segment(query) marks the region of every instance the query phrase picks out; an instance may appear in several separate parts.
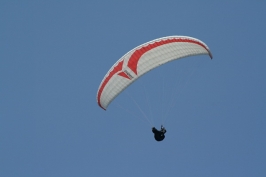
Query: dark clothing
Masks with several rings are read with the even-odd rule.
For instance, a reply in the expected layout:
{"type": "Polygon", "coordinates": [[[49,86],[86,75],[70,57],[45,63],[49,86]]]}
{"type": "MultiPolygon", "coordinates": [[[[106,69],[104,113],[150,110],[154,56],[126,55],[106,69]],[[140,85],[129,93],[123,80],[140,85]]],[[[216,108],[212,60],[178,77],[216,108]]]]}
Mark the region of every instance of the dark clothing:
{"type": "Polygon", "coordinates": [[[153,134],[154,132],[154,137],[156,141],[162,141],[165,137],[164,133],[165,134],[166,133],[166,129],[163,127],[162,126],[160,131],[158,130],[154,127],[152,129],[153,134]]]}

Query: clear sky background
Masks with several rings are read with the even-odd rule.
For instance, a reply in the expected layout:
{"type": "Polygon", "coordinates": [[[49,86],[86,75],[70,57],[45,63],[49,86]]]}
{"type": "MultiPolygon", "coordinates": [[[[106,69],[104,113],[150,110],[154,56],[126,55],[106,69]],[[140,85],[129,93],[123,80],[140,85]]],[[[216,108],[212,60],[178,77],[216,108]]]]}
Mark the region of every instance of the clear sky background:
{"type": "Polygon", "coordinates": [[[31,1],[0,0],[0,176],[7,177],[82,177],[86,176],[95,177],[144,177],[151,176],[184,177],[207,176],[224,177],[262,177],[266,176],[266,59],[265,53],[266,47],[266,1],[261,0],[247,1],[200,1],[196,0],[176,1],[84,1],[55,0],[31,1]],[[152,71],[133,84],[112,103],[105,112],[96,104],[96,94],[100,83],[107,71],[120,57],[133,48],[145,42],[168,35],[185,35],[200,39],[210,47],[213,55],[213,61],[207,56],[192,57],[172,62],[152,71]],[[155,141],[149,124],[134,102],[140,106],[146,116],[153,120],[158,129],[162,119],[167,130],[165,141],[160,142],[155,141]]]}

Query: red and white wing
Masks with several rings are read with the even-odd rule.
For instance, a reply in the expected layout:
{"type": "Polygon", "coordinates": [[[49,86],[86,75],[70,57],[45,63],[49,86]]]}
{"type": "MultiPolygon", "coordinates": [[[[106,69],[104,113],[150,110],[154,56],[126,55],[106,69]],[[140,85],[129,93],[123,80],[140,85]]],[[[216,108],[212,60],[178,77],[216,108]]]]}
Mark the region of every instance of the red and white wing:
{"type": "Polygon", "coordinates": [[[199,55],[209,55],[212,59],[212,55],[207,45],[201,41],[197,39],[191,37],[183,36],[171,36],[167,37],[159,38],[143,44],[133,49],[126,54],[115,63],[107,73],[103,79],[99,87],[97,94],[97,100],[98,104],[101,108],[106,109],[113,99],[117,96],[126,88],[137,79],[144,74],[153,69],[161,65],[174,60],[190,56],[199,55]]]}

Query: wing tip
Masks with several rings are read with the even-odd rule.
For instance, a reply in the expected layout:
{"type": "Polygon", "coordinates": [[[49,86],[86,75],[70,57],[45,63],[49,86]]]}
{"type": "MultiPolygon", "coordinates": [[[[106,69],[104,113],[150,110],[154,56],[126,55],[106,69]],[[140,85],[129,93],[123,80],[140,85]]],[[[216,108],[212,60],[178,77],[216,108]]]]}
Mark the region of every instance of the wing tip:
{"type": "Polygon", "coordinates": [[[213,57],[212,53],[208,50],[209,55],[212,60],[213,58],[213,57]]]}
{"type": "Polygon", "coordinates": [[[98,102],[99,107],[106,111],[106,108],[105,108],[98,102]]]}

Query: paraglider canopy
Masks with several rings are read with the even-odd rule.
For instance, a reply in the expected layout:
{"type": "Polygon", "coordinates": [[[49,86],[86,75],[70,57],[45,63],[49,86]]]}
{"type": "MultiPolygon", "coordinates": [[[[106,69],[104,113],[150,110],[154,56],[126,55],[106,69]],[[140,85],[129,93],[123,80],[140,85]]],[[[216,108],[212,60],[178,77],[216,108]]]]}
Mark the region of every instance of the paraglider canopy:
{"type": "Polygon", "coordinates": [[[151,70],[161,65],[171,61],[190,56],[199,55],[209,55],[212,59],[212,55],[207,45],[201,41],[197,39],[191,37],[183,36],[169,36],[167,37],[159,38],[148,42],[141,45],[133,49],[127,53],[122,57],[112,66],[103,79],[99,87],[97,94],[97,101],[99,106],[105,110],[106,110],[108,106],[120,93],[141,76],[151,70]]]}

